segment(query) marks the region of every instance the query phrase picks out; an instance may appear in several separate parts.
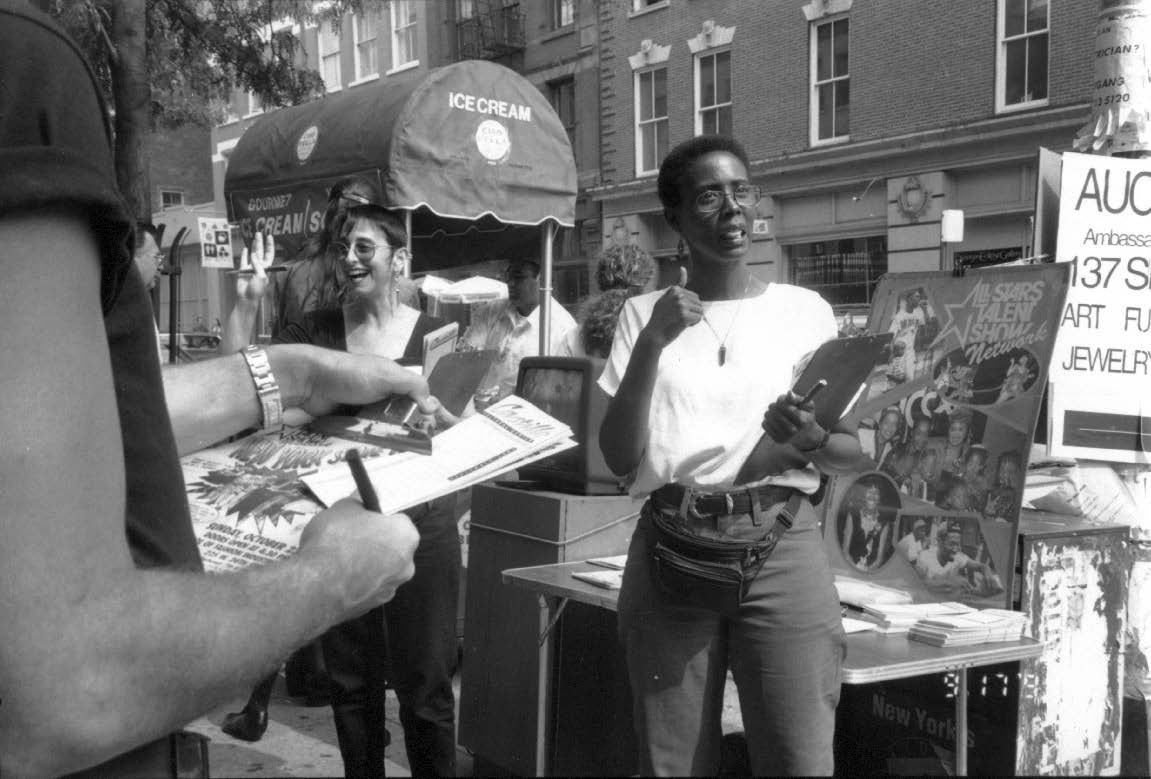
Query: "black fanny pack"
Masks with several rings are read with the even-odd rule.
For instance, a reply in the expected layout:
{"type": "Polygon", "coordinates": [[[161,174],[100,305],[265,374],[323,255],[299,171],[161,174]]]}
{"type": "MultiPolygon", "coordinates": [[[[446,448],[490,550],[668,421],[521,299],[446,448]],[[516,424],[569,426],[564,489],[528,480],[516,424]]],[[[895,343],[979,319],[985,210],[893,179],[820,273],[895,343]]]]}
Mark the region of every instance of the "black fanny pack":
{"type": "Polygon", "coordinates": [[[663,591],[688,603],[727,615],[734,614],[745,599],[751,583],[785,532],[791,527],[804,495],[791,489],[784,507],[760,538],[747,541],[727,541],[704,538],[685,531],[668,508],[661,509],[657,499],[650,514],[655,540],[653,554],[657,579],[663,591]]]}

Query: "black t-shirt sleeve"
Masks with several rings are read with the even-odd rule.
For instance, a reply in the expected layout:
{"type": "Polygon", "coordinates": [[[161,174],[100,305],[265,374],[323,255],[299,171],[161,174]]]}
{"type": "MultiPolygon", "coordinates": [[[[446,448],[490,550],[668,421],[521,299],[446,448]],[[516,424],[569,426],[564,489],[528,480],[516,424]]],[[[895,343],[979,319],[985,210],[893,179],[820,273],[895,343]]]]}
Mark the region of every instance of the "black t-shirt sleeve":
{"type": "MultiPolygon", "coordinates": [[[[0,3],[0,166],[4,184],[0,189],[0,215],[57,208],[74,208],[86,216],[99,246],[102,260],[101,298],[104,312],[109,313],[131,264],[131,220],[126,205],[117,188],[106,109],[90,69],[73,43],[49,20],[6,0],[0,3]]],[[[66,263],[70,258],[52,258],[66,263]]]]}

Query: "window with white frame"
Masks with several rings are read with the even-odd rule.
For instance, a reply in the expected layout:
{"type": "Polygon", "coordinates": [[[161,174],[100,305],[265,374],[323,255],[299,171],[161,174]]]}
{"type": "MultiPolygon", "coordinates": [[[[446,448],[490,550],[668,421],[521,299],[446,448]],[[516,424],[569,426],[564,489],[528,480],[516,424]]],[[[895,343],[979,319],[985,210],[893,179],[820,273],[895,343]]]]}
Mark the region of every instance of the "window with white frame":
{"type": "Polygon", "coordinates": [[[636,158],[636,175],[658,172],[660,162],[668,151],[668,122],[667,67],[659,67],[637,72],[635,76],[636,158]]]}
{"type": "Polygon", "coordinates": [[[355,79],[360,80],[379,74],[377,35],[379,16],[376,10],[365,7],[365,12],[353,14],[354,57],[355,79]]]}
{"type": "Polygon", "coordinates": [[[184,195],[183,191],[175,190],[164,190],[160,190],[161,208],[165,209],[184,205],[184,195]]]}
{"type": "Polygon", "coordinates": [[[846,140],[850,131],[849,24],[846,17],[811,24],[811,141],[813,145],[830,141],[846,140]]]}
{"type": "Polygon", "coordinates": [[[998,0],[998,29],[999,35],[996,97],[997,111],[1009,110],[1046,105],[1048,96],[1049,0],[998,0]]]}
{"type": "Polygon", "coordinates": [[[730,49],[721,51],[711,51],[698,55],[695,60],[696,66],[695,80],[696,88],[696,134],[705,134],[732,135],[732,79],[730,49]]]}
{"type": "Polygon", "coordinates": [[[418,62],[416,50],[416,38],[417,26],[416,3],[412,0],[393,0],[390,4],[392,39],[391,61],[393,70],[418,62]]]}
{"type": "Polygon", "coordinates": [[[338,90],[342,87],[342,82],[340,56],[340,18],[322,21],[318,28],[318,51],[321,64],[320,72],[325,84],[326,91],[330,92],[338,90]]]}
{"type": "Polygon", "coordinates": [[[557,30],[570,25],[574,24],[574,12],[575,0],[550,0],[551,10],[550,17],[551,15],[550,24],[552,30],[557,30]]]}

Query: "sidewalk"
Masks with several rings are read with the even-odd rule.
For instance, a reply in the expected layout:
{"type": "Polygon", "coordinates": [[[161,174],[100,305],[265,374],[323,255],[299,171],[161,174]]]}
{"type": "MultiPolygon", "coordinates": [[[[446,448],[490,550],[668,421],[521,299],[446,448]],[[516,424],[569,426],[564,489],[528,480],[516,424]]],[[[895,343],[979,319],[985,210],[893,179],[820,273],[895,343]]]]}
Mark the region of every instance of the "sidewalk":
{"type": "MultiPolygon", "coordinates": [[[[343,770],[331,711],[328,706],[308,707],[286,694],[284,679],[281,674],[273,691],[267,731],[259,742],[250,743],[237,740],[219,730],[227,712],[242,710],[246,695],[193,722],[188,729],[210,737],[210,768],[212,776],[229,777],[343,777],[343,770]]],[[[403,777],[410,776],[396,698],[389,689],[386,702],[386,720],[393,741],[387,751],[386,771],[388,776],[403,777]]],[[[729,675],[726,687],[722,719],[724,733],[743,729],[735,688],[729,675]]],[[[457,746],[457,774],[462,777],[474,776],[473,758],[464,747],[457,746]]],[[[458,707],[460,692],[460,677],[458,673],[453,682],[458,707]]]]}

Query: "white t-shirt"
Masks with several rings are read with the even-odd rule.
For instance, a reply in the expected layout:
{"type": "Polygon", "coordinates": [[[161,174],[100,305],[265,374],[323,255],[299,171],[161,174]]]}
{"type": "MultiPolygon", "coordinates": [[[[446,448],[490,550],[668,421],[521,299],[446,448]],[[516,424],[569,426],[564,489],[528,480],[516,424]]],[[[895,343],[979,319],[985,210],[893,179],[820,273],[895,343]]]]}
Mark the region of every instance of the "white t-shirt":
{"type": "MultiPolygon", "coordinates": [[[[837,336],[837,327],[830,305],[815,292],[790,285],[771,284],[760,295],[743,300],[704,302],[706,320],[686,329],[662,351],[651,398],[648,439],[629,494],[640,498],[669,482],[708,491],[730,490],[740,469],[763,433],[761,422],[769,404],[792,387],[797,362],[825,341],[837,336]],[[719,365],[718,350],[726,335],[726,364],[719,365]]],[[[629,298],[620,314],[610,355],[598,384],[612,398],[618,390],[638,336],[651,317],[656,302],[666,293],[661,290],[629,298]]],[[[811,494],[818,488],[819,473],[812,466],[771,476],[758,482],[791,486],[811,494]]]]}
{"type": "MultiPolygon", "coordinates": [[[[520,361],[525,357],[539,355],[539,329],[540,307],[538,306],[526,317],[521,315],[507,299],[474,305],[471,315],[471,322],[462,340],[477,349],[493,349],[499,352],[480,387],[499,386],[498,399],[514,393],[520,361]]],[[[577,327],[574,318],[553,298],[550,303],[549,354],[556,354],[568,332],[577,327]]]]}

